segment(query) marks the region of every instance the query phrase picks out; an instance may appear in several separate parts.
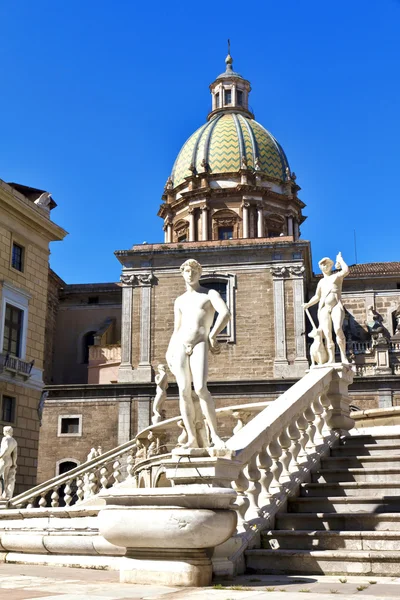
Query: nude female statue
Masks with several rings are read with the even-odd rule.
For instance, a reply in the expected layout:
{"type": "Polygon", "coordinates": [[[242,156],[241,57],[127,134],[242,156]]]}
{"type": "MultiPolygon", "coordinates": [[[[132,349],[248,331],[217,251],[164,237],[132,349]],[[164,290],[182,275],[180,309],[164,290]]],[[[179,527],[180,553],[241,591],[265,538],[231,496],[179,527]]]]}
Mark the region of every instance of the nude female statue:
{"type": "Polygon", "coordinates": [[[319,266],[323,274],[323,278],[319,281],[315,295],[306,303],[302,305],[306,309],[318,303],[318,320],[319,324],[318,329],[322,330],[326,343],[328,355],[328,363],[335,363],[335,357],[334,344],[332,336],[332,325],[335,332],[338,345],[341,357],[341,362],[348,363],[346,356],[346,342],[342,327],[345,313],[341,298],[343,279],[349,273],[349,269],[339,252],[336,258],[336,268],[340,268],[339,272],[332,273],[332,269],[334,264],[330,258],[324,258],[319,261],[319,266]]]}
{"type": "Polygon", "coordinates": [[[170,341],[166,356],[168,366],[176,378],[179,390],[179,403],[182,419],[187,432],[188,439],[183,447],[190,448],[196,448],[200,446],[196,433],[196,413],[191,388],[192,380],[194,389],[200,401],[200,407],[210,431],[211,442],[215,448],[225,448],[224,443],[217,433],[217,422],[214,401],[207,387],[208,367],[208,348],[215,354],[221,351],[216,337],[224,328],[229,321],[230,313],[225,303],[217,291],[201,287],[199,281],[202,271],[201,265],[195,260],[190,259],[181,265],[180,269],[186,285],[186,292],[176,299],[174,307],[174,331],[170,341]],[[212,328],[215,312],[219,314],[212,328]]]}

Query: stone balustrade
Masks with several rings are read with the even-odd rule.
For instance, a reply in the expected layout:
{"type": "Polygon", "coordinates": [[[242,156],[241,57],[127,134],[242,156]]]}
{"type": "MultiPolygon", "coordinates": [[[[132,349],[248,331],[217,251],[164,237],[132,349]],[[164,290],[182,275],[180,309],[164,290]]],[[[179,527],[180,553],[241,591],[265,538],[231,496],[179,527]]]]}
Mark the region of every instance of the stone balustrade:
{"type": "MultiPolygon", "coordinates": [[[[159,471],[157,456],[167,454],[176,444],[174,435],[179,428],[180,417],[174,417],[142,430],[135,438],[101,455],[74,468],[69,471],[14,497],[9,503],[10,508],[40,508],[66,506],[71,506],[85,501],[87,503],[103,490],[123,481],[128,478],[136,479],[135,485],[140,486],[139,479],[140,470],[134,475],[135,467],[142,463],[144,469],[148,472],[151,464],[155,463],[155,470],[159,471]]],[[[270,401],[243,404],[217,409],[217,413],[219,420],[229,417],[235,418],[233,432],[239,431],[249,419],[269,405],[270,401]]],[[[146,477],[146,484],[150,487],[156,487],[157,479],[146,477]]]]}
{"type": "Polygon", "coordinates": [[[170,511],[168,496],[174,494],[178,520],[192,521],[200,537],[196,541],[184,539],[186,558],[192,569],[184,585],[195,585],[202,572],[196,564],[209,568],[206,549],[215,545],[212,562],[214,573],[222,575],[237,573],[243,564],[243,553],[249,545],[254,545],[263,529],[273,527],[276,513],[284,508],[288,497],[296,494],[301,483],[310,479],[310,471],[318,467],[320,459],[326,455],[341,435],[353,427],[354,421],[349,414],[348,387],[354,376],[350,365],[334,364],[312,368],[304,377],[272,403],[243,404],[218,410],[219,416],[227,415],[236,419],[233,435],[227,440],[225,449],[210,449],[199,456],[184,456],[169,452],[173,442],[167,436],[176,434],[179,417],[148,427],[134,439],[72,470],[12,499],[8,506],[30,519],[47,511],[68,512],[74,503],[84,519],[86,512],[99,507],[99,532],[114,545],[127,548],[125,581],[143,582],[154,574],[143,574],[142,565],[150,560],[152,568],[159,569],[159,562],[154,559],[160,547],[157,543],[158,530],[163,540],[163,557],[167,567],[170,560],[179,561],[171,540],[157,527],[151,526],[153,539],[147,548],[145,530],[141,534],[143,539],[136,540],[135,532],[143,511],[156,503],[158,511],[170,511]],[[218,519],[218,505],[224,499],[226,522],[211,545],[201,535],[203,519],[218,519]],[[114,521],[119,524],[123,510],[128,510],[131,518],[129,532],[114,531],[114,521]],[[200,506],[199,493],[204,494],[204,503],[200,506]],[[165,489],[172,486],[170,493],[165,489]]]}

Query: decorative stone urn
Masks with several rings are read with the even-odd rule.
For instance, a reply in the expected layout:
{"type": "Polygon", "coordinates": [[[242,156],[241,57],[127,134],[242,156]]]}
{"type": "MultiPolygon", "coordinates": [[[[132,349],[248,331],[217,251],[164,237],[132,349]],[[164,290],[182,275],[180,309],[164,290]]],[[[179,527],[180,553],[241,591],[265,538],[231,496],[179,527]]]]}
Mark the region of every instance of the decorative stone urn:
{"type": "Polygon", "coordinates": [[[170,488],[133,488],[123,487],[113,488],[101,494],[106,502],[106,506],[99,514],[99,531],[105,539],[115,545],[126,547],[126,556],[121,559],[120,572],[120,581],[141,584],[158,584],[175,586],[205,586],[210,584],[212,578],[211,549],[223,543],[235,532],[237,519],[236,513],[231,506],[236,497],[236,492],[229,488],[214,488],[203,485],[183,485],[170,488]]]}

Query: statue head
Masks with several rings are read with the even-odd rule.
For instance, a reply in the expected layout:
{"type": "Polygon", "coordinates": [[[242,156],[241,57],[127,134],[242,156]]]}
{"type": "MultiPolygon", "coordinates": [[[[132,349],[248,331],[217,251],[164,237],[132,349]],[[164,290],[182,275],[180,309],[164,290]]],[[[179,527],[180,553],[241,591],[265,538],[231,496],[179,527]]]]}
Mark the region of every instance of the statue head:
{"type": "Polygon", "coordinates": [[[184,278],[186,283],[194,283],[199,280],[202,273],[202,268],[200,264],[194,259],[188,259],[181,265],[180,270],[184,278]]]}
{"type": "Polygon", "coordinates": [[[334,263],[330,258],[326,257],[325,257],[320,260],[318,264],[321,270],[324,274],[329,274],[331,271],[334,264],[334,263]]]}
{"type": "Polygon", "coordinates": [[[13,428],[10,426],[5,426],[3,429],[3,434],[4,436],[8,436],[12,437],[13,435],[13,428]]]}

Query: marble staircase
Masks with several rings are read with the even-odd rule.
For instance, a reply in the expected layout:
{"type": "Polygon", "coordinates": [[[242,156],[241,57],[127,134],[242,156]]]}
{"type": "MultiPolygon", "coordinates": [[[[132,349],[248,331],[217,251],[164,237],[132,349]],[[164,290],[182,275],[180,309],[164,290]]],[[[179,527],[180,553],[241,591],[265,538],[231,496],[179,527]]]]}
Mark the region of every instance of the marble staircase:
{"type": "Polygon", "coordinates": [[[400,433],[369,434],[343,436],[338,445],[330,450],[330,455],[321,459],[320,467],[311,474],[311,482],[300,484],[299,496],[288,499],[286,511],[276,514],[274,529],[264,531],[261,536],[262,548],[246,551],[247,569],[251,572],[278,574],[300,574],[400,576],[400,433]]]}

